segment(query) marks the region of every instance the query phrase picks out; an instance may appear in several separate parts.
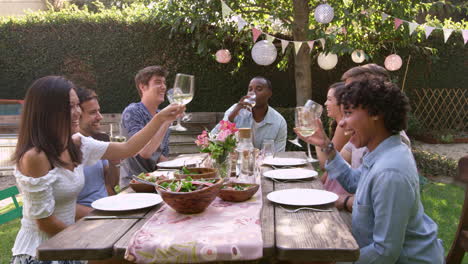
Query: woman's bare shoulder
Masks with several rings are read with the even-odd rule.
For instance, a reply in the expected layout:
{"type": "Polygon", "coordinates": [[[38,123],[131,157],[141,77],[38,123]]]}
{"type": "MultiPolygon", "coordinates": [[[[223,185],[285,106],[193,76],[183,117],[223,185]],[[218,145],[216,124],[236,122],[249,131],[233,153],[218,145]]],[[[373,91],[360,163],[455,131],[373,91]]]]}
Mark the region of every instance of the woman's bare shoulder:
{"type": "Polygon", "coordinates": [[[19,169],[23,175],[35,178],[45,176],[52,168],[48,158],[45,152],[41,151],[36,148],[32,148],[26,152],[21,159],[19,163],[19,169]]]}

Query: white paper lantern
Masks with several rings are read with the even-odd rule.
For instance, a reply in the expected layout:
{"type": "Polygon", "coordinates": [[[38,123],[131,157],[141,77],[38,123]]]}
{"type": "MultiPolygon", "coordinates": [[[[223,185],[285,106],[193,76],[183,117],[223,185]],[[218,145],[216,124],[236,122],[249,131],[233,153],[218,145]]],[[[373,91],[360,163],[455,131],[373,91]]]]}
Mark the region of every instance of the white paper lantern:
{"type": "Polygon", "coordinates": [[[351,55],[352,61],[356,63],[362,63],[365,59],[365,55],[363,50],[354,50],[351,55]]]}
{"type": "Polygon", "coordinates": [[[225,49],[220,49],[222,50],[218,50],[215,55],[216,57],[216,61],[220,63],[226,63],[230,62],[231,58],[232,58],[230,53],[229,50],[225,49]]]}
{"type": "Polygon", "coordinates": [[[395,71],[400,69],[402,65],[402,60],[400,56],[396,54],[392,54],[388,56],[387,56],[384,62],[385,68],[390,71],[395,71]]]}
{"type": "Polygon", "coordinates": [[[277,52],[276,48],[273,44],[266,40],[261,40],[254,45],[252,49],[252,57],[255,62],[260,65],[266,66],[271,64],[275,61],[277,56],[277,52]]]}
{"type": "Polygon", "coordinates": [[[320,5],[316,7],[315,11],[314,16],[317,22],[326,24],[327,23],[331,22],[334,16],[334,12],[332,7],[330,5],[326,4],[320,4],[320,5]]]}
{"type": "Polygon", "coordinates": [[[336,65],[338,61],[338,57],[336,54],[330,53],[326,54],[322,52],[322,53],[319,54],[317,60],[318,64],[322,69],[327,70],[333,69],[336,65]]]}

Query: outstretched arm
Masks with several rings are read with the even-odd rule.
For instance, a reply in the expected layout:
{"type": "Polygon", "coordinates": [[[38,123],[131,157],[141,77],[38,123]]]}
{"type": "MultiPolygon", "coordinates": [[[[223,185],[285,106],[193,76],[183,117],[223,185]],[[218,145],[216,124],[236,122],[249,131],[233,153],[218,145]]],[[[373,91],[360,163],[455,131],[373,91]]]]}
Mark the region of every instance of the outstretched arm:
{"type": "Polygon", "coordinates": [[[152,119],[145,127],[133,136],[126,142],[120,143],[115,142],[111,142],[102,158],[102,159],[115,160],[122,159],[133,156],[139,152],[151,139],[156,132],[164,126],[168,122],[172,122],[185,111],[185,106],[176,104],[171,104],[162,110],[156,115],[152,119]]]}

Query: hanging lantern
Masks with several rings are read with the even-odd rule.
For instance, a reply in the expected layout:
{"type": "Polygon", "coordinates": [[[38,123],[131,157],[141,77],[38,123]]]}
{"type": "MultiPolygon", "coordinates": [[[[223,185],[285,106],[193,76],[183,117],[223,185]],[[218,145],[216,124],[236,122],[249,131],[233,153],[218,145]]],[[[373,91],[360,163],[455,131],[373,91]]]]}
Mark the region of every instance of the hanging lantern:
{"type": "Polygon", "coordinates": [[[215,55],[216,57],[216,61],[220,63],[229,63],[231,59],[231,55],[229,51],[230,50],[225,49],[221,49],[217,51],[215,55]]]}
{"type": "Polygon", "coordinates": [[[351,55],[352,61],[356,63],[362,63],[365,59],[365,55],[363,50],[354,50],[351,55]]]}
{"type": "Polygon", "coordinates": [[[333,69],[336,65],[338,61],[338,57],[336,54],[330,53],[326,54],[322,52],[318,55],[318,56],[317,60],[318,64],[322,69],[327,70],[333,69]]]}
{"type": "Polygon", "coordinates": [[[320,4],[320,5],[316,7],[315,11],[314,16],[317,22],[325,24],[331,22],[334,16],[334,12],[332,7],[330,5],[326,4],[320,4]]]}
{"type": "Polygon", "coordinates": [[[275,61],[277,56],[277,52],[276,48],[273,44],[266,40],[261,40],[254,45],[252,49],[252,57],[255,62],[260,65],[266,66],[271,64],[275,61]]]}
{"type": "Polygon", "coordinates": [[[385,68],[390,71],[395,71],[400,69],[402,65],[402,60],[400,56],[396,54],[392,54],[388,56],[387,56],[384,62],[385,68]]]}

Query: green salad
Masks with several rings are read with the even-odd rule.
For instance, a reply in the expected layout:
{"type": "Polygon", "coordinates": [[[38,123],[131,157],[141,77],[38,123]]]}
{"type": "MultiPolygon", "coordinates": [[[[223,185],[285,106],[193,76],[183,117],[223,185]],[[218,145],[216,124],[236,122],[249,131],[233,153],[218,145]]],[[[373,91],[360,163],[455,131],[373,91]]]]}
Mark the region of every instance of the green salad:
{"type": "Polygon", "coordinates": [[[184,166],[179,172],[179,174],[190,175],[191,175],[200,174],[195,172],[190,171],[187,167],[184,166]]]}
{"type": "Polygon", "coordinates": [[[177,192],[190,192],[202,189],[213,185],[216,181],[216,179],[206,180],[208,179],[194,180],[189,176],[188,177],[184,179],[164,182],[160,184],[159,185],[159,186],[168,191],[177,192]]]}
{"type": "Polygon", "coordinates": [[[241,191],[246,190],[252,187],[252,185],[248,184],[234,184],[230,186],[226,185],[223,186],[222,189],[231,190],[236,190],[241,191]]]}
{"type": "Polygon", "coordinates": [[[142,172],[143,173],[140,173],[137,177],[141,179],[149,182],[153,182],[153,183],[157,181],[158,179],[158,177],[152,177],[150,173],[146,173],[142,172]]]}

